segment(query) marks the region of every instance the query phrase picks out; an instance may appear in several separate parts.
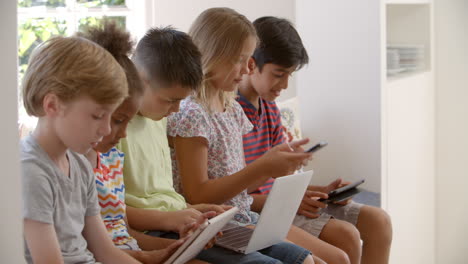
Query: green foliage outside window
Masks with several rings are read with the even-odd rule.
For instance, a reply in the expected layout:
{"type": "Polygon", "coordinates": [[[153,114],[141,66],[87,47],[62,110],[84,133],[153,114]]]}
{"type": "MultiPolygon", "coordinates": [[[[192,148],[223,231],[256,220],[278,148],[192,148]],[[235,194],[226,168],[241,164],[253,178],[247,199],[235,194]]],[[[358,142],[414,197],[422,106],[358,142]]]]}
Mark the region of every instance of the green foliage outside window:
{"type": "Polygon", "coordinates": [[[57,20],[54,18],[31,18],[20,22],[19,29],[18,58],[19,56],[19,66],[20,80],[23,75],[27,67],[29,57],[34,49],[41,43],[47,40],[52,36],[65,35],[67,28],[65,21],[61,20],[57,20]]]}
{"type": "Polygon", "coordinates": [[[111,6],[125,6],[125,0],[79,0],[77,1],[80,6],[88,7],[99,7],[104,5],[111,6]]]}
{"type": "Polygon", "coordinates": [[[40,6],[53,7],[64,7],[65,5],[65,1],[67,0],[19,0],[18,3],[18,7],[22,7],[23,8],[40,6]]]}
{"type": "MultiPolygon", "coordinates": [[[[82,31],[87,26],[95,26],[101,24],[104,18],[100,17],[78,17],[76,23],[67,23],[63,15],[55,17],[53,15],[49,17],[29,17],[25,18],[20,16],[18,30],[18,51],[19,73],[19,82],[21,83],[22,78],[27,68],[29,58],[33,50],[40,44],[54,36],[65,36],[71,32],[82,31]],[[78,27],[72,29],[68,27],[78,27]]],[[[67,0],[18,0],[18,8],[22,9],[35,8],[40,8],[39,11],[52,10],[59,8],[65,10],[72,7],[66,6],[67,0]]],[[[18,121],[20,133],[23,136],[29,133],[35,126],[38,119],[28,116],[25,111],[20,99],[19,106],[19,121],[18,121]]],[[[106,4],[108,7],[125,6],[125,0],[76,0],[76,6],[83,8],[99,8],[106,4]]],[[[107,19],[114,20],[119,27],[126,28],[126,16],[114,16],[107,19]]]]}
{"type": "MultiPolygon", "coordinates": [[[[29,7],[41,6],[52,7],[52,8],[57,7],[64,7],[66,4],[66,0],[19,0],[18,3],[18,7],[26,8],[29,7]]],[[[99,7],[104,5],[111,6],[125,6],[125,0],[78,0],[76,1],[79,6],[90,8],[91,7],[99,7]]]]}
{"type": "MultiPolygon", "coordinates": [[[[24,19],[19,21],[18,33],[19,37],[18,46],[19,70],[19,80],[21,80],[27,68],[27,64],[32,51],[41,43],[53,36],[66,35],[68,26],[65,20],[52,17],[48,17],[46,18],[32,18],[24,19]]],[[[65,0],[19,0],[18,7],[26,8],[30,7],[45,6],[46,8],[65,7],[65,0]]],[[[125,0],[77,0],[77,4],[88,8],[99,7],[103,5],[114,6],[125,6],[125,0]]],[[[103,19],[102,17],[84,17],[78,19],[78,31],[82,30],[87,26],[94,26],[102,23],[103,19]]],[[[108,19],[115,21],[117,25],[123,28],[126,28],[126,16],[117,16],[115,17],[108,17],[108,19]]]]}
{"type": "MultiPolygon", "coordinates": [[[[86,18],[82,18],[79,20],[79,24],[78,31],[83,31],[86,27],[99,25],[103,22],[104,18],[100,17],[84,17],[86,18]]],[[[126,27],[126,18],[122,16],[118,16],[114,17],[106,17],[107,20],[114,21],[116,24],[118,26],[125,29],[126,27]]]]}

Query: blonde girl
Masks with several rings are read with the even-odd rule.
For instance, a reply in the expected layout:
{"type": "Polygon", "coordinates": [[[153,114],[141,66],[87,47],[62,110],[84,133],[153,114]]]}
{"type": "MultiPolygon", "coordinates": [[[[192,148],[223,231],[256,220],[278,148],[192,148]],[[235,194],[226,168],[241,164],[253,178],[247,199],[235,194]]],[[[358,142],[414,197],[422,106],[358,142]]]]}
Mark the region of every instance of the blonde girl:
{"type": "MultiPolygon", "coordinates": [[[[252,130],[252,125],[245,115],[241,107],[235,100],[235,94],[243,75],[248,73],[248,62],[257,44],[256,32],[252,24],[244,16],[229,8],[212,8],[201,13],[192,25],[189,34],[202,53],[202,64],[204,79],[201,89],[180,103],[180,111],[168,117],[168,133],[171,150],[175,185],[191,204],[204,203],[228,204],[239,207],[240,211],[235,217],[236,223],[243,225],[254,225],[258,219],[258,214],[250,210],[254,199],[248,193],[248,189],[257,187],[271,177],[278,177],[290,174],[306,160],[310,158],[309,154],[294,151],[309,140],[296,141],[290,145],[284,144],[274,148],[256,161],[246,167],[244,157],[242,135],[252,130]]],[[[290,260],[291,252],[298,252],[297,256],[304,256],[305,263],[313,263],[308,251],[289,243],[280,243],[273,246],[277,252],[268,252],[268,256],[287,263],[295,262],[290,260]]]]}

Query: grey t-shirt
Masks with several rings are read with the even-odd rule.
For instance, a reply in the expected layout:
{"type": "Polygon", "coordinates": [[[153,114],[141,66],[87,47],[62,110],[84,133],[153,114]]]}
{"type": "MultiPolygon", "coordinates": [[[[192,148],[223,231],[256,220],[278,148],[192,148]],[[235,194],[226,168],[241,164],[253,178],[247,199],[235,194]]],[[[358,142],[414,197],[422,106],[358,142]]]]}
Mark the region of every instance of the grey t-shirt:
{"type": "MultiPolygon", "coordinates": [[[[53,225],[55,229],[60,246],[62,255],[65,263],[96,263],[93,255],[87,248],[87,243],[82,234],[84,226],[85,216],[94,216],[100,213],[94,176],[91,166],[84,156],[68,150],[67,155],[70,166],[70,173],[69,177],[62,173],[32,136],[29,136],[21,141],[21,161],[23,208],[23,218],[53,225]]],[[[25,245],[25,257],[28,263],[33,263],[29,251],[25,245]]]]}

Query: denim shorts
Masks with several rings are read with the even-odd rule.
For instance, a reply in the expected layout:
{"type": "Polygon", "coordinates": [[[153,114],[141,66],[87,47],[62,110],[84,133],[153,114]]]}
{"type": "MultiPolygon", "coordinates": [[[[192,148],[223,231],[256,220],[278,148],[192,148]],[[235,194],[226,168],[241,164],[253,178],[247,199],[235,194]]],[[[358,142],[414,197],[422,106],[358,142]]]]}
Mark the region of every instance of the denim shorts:
{"type": "MultiPolygon", "coordinates": [[[[299,246],[286,242],[281,242],[259,251],[248,254],[247,255],[239,253],[223,248],[215,246],[207,250],[203,250],[197,255],[196,259],[212,263],[234,264],[239,263],[252,264],[256,263],[273,264],[281,263],[296,264],[303,263],[306,258],[311,254],[311,252],[299,246]]],[[[178,239],[178,234],[173,232],[154,231],[150,231],[146,234],[153,236],[172,239],[178,239]]]]}

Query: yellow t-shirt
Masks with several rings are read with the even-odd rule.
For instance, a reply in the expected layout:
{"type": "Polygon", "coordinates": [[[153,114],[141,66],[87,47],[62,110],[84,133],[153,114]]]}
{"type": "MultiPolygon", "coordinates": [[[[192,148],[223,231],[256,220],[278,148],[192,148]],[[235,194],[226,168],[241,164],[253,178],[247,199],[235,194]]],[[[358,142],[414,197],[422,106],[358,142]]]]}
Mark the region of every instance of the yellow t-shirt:
{"type": "Polygon", "coordinates": [[[166,131],[166,119],[156,121],[137,115],[130,122],[127,128],[127,137],[121,140],[117,147],[120,150],[125,153],[124,176],[125,190],[126,188],[125,200],[127,205],[138,208],[142,208],[155,209],[163,211],[172,211],[186,209],[186,202],[183,196],[177,193],[173,186],[171,160],[166,131]]]}

